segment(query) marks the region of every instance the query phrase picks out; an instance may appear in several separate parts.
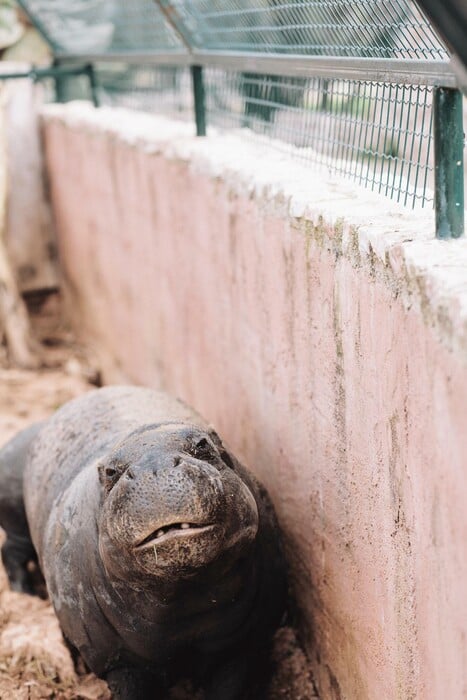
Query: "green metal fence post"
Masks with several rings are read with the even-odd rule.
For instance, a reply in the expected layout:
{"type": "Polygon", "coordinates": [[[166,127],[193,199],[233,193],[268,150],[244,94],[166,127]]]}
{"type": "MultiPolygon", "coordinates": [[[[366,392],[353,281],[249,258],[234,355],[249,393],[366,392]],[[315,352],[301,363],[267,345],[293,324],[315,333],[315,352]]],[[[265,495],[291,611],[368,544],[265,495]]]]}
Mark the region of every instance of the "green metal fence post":
{"type": "Polygon", "coordinates": [[[192,65],[191,70],[193,90],[196,130],[197,136],[206,136],[206,119],[205,98],[205,94],[203,74],[203,70],[201,66],[197,65],[192,65]]]}
{"type": "Polygon", "coordinates": [[[464,182],[463,147],[464,143],[462,101],[462,93],[457,89],[438,87],[434,91],[433,117],[435,173],[435,194],[436,236],[441,239],[458,238],[464,234],[464,182]]]}
{"type": "MultiPolygon", "coordinates": [[[[67,101],[67,85],[68,79],[66,76],[58,75],[54,79],[55,87],[56,101],[62,103],[67,101]]],[[[55,59],[54,58],[53,65],[56,68],[60,68],[61,64],[59,60],[55,59]]]]}
{"type": "MultiPolygon", "coordinates": [[[[201,65],[195,64],[190,66],[192,81],[196,129],[197,136],[206,136],[206,122],[205,93],[203,75],[203,69],[201,65]]],[[[192,33],[186,25],[184,21],[180,16],[177,7],[173,4],[173,0],[154,0],[157,4],[167,21],[174,30],[189,53],[195,48],[196,42],[192,33]]]]}
{"type": "Polygon", "coordinates": [[[85,69],[88,77],[91,96],[92,101],[95,107],[99,107],[98,84],[96,75],[93,64],[88,64],[85,69]]]}

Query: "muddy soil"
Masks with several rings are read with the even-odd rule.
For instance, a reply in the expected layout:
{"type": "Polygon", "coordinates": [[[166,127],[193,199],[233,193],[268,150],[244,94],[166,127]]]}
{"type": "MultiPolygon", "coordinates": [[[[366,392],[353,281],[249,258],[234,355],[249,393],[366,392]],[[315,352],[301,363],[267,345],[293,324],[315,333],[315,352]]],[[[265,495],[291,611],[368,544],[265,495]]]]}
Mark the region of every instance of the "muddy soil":
{"type": "MultiPolygon", "coordinates": [[[[107,700],[111,697],[106,684],[87,672],[83,667],[75,668],[64,642],[50,603],[46,600],[13,592],[9,588],[5,573],[0,562],[0,700],[36,700],[47,698],[58,700],[107,700]]],[[[100,377],[86,353],[75,340],[60,313],[60,301],[57,295],[50,295],[46,298],[31,298],[29,303],[35,333],[41,342],[43,367],[35,372],[8,368],[5,359],[0,357],[0,446],[22,428],[35,421],[46,417],[68,400],[99,385],[100,377]]],[[[283,627],[277,632],[273,654],[274,672],[270,689],[269,700],[309,700],[316,697],[306,658],[291,627],[283,627]]],[[[195,696],[189,689],[183,688],[173,694],[173,700],[195,700],[195,696]]]]}

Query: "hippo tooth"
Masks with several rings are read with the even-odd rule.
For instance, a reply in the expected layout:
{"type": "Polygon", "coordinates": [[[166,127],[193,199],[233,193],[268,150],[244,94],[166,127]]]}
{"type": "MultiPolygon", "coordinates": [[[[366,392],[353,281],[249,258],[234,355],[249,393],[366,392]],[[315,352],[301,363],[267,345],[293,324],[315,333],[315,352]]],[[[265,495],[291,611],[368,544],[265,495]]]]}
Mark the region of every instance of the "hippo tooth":
{"type": "Polygon", "coordinates": [[[181,525],[181,529],[189,529],[190,527],[189,523],[182,523],[181,525]]]}
{"type": "Polygon", "coordinates": [[[157,531],[156,536],[158,538],[164,535],[164,530],[160,529],[161,530],[157,531]]]}

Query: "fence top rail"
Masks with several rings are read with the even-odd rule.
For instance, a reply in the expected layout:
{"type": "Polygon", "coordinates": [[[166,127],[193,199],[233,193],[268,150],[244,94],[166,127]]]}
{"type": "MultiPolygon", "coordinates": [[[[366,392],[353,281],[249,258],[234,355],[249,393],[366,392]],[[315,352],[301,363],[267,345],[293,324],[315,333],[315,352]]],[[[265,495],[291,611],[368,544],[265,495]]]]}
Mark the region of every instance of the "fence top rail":
{"type": "Polygon", "coordinates": [[[96,62],[119,61],[127,63],[141,63],[180,66],[196,65],[222,68],[228,70],[244,71],[305,78],[318,77],[392,83],[449,87],[454,88],[458,86],[458,81],[449,61],[438,60],[353,58],[322,56],[297,56],[278,54],[262,54],[249,52],[215,51],[194,50],[171,52],[139,52],[96,54],[74,54],[58,52],[55,57],[61,61],[81,61],[96,62]]]}
{"type": "Polygon", "coordinates": [[[98,53],[71,53],[58,51],[54,53],[54,58],[61,63],[72,62],[81,62],[85,60],[90,63],[106,63],[119,62],[129,64],[165,65],[170,66],[188,66],[194,63],[191,53],[187,51],[156,51],[152,52],[135,50],[126,52],[112,51],[104,54],[98,53]]]}

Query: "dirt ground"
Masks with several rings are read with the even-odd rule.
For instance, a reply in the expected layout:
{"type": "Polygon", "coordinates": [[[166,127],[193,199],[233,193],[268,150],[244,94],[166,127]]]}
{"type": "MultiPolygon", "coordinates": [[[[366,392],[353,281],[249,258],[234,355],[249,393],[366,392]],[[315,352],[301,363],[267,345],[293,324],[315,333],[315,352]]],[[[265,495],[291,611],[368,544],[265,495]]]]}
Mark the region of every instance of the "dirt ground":
{"type": "MultiPolygon", "coordinates": [[[[48,601],[10,591],[5,573],[0,562],[0,700],[38,700],[44,698],[59,700],[107,700],[111,697],[106,685],[83,668],[75,669],[69,653],[63,641],[52,607],[48,601]]],[[[42,368],[36,371],[30,371],[7,368],[5,358],[0,357],[0,446],[20,429],[35,421],[46,417],[68,400],[100,384],[100,377],[84,351],[75,341],[60,314],[60,301],[56,294],[43,299],[30,299],[30,308],[35,334],[41,342],[42,368]]],[[[270,700],[308,700],[316,697],[306,658],[298,643],[294,629],[284,626],[277,633],[273,652],[274,671],[270,691],[270,700]]],[[[173,698],[179,700],[195,700],[194,694],[182,689],[173,698]]]]}

